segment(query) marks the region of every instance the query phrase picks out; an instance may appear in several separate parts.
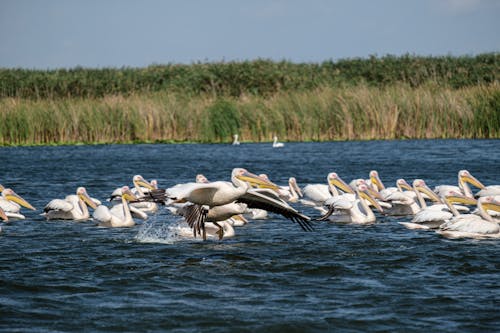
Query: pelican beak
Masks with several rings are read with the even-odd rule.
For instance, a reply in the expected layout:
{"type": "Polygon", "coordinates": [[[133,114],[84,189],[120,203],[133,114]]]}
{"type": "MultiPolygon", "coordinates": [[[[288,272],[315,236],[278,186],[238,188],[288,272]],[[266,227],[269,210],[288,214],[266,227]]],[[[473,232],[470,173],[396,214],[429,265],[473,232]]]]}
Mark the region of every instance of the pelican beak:
{"type": "Polygon", "coordinates": [[[345,193],[349,193],[354,194],[354,192],[352,188],[340,178],[332,178],[334,179],[329,179],[330,186],[331,185],[337,187],[345,193]]]}
{"type": "Polygon", "coordinates": [[[136,201],[137,199],[137,197],[129,190],[127,190],[122,193],[122,197],[126,200],[130,202],[136,201]]]}
{"type": "Polygon", "coordinates": [[[235,177],[254,186],[256,186],[262,188],[268,188],[277,191],[279,190],[279,186],[265,179],[247,171],[235,177]]]}
{"type": "Polygon", "coordinates": [[[383,213],[383,210],[379,203],[373,198],[368,190],[364,190],[359,192],[361,197],[369,201],[379,212],[383,213]]]}
{"type": "Polygon", "coordinates": [[[134,185],[139,186],[141,186],[150,190],[156,189],[155,188],[151,183],[147,181],[141,176],[138,176],[133,179],[133,181],[134,185]]]}
{"type": "Polygon", "coordinates": [[[491,210],[498,212],[500,212],[500,201],[493,199],[492,201],[483,203],[482,205],[484,209],[491,210]]]}
{"type": "Polygon", "coordinates": [[[6,195],[5,194],[5,198],[11,201],[15,202],[24,207],[32,210],[36,210],[36,208],[35,208],[20,196],[13,191],[10,191],[12,192],[6,195]]]}
{"type": "Polygon", "coordinates": [[[484,185],[477,179],[473,176],[469,174],[461,176],[461,180],[470,184],[480,189],[486,188],[485,187],[485,185],[484,185]]]}
{"type": "Polygon", "coordinates": [[[375,185],[379,191],[380,191],[385,188],[383,184],[378,175],[378,174],[373,173],[370,175],[370,179],[371,183],[375,185]]]}
{"type": "Polygon", "coordinates": [[[86,191],[84,192],[78,193],[78,195],[87,205],[93,209],[96,209],[97,207],[96,203],[93,201],[87,193],[86,191]]]}
{"type": "Polygon", "coordinates": [[[473,198],[470,198],[458,193],[456,193],[445,197],[446,200],[450,203],[456,203],[468,205],[475,205],[477,204],[477,200],[473,198]]]}
{"type": "Polygon", "coordinates": [[[8,217],[7,216],[3,210],[4,209],[0,208],[0,219],[5,220],[3,221],[8,221],[8,217]]]}
{"type": "Polygon", "coordinates": [[[416,186],[416,189],[422,193],[426,194],[432,201],[437,202],[441,202],[441,201],[438,195],[434,192],[426,185],[420,185],[416,186]]]}

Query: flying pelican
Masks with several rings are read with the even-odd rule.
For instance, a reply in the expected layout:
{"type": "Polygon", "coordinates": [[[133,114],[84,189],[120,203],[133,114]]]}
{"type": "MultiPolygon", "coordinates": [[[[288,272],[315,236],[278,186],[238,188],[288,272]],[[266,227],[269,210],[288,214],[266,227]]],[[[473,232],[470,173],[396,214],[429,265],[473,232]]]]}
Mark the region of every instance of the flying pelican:
{"type": "Polygon", "coordinates": [[[93,218],[98,221],[100,226],[109,227],[131,227],[135,225],[135,223],[131,215],[128,203],[128,201],[134,201],[138,199],[130,190],[128,186],[123,186],[121,196],[122,204],[113,206],[111,209],[103,205],[98,206],[95,210],[93,214],[93,218]]]}
{"type": "Polygon", "coordinates": [[[487,197],[480,197],[477,201],[478,210],[480,215],[472,214],[461,214],[447,201],[445,201],[455,216],[441,226],[438,233],[446,237],[453,238],[467,237],[478,238],[488,238],[492,237],[496,238],[500,238],[500,227],[498,223],[493,220],[491,216],[487,214],[486,210],[491,210],[500,212],[500,202],[494,199],[494,197],[489,196],[487,197]]]}
{"type": "Polygon", "coordinates": [[[383,212],[382,208],[376,200],[372,196],[368,190],[367,185],[361,183],[355,191],[356,195],[356,200],[352,201],[347,199],[344,197],[333,197],[325,202],[325,205],[329,207],[328,213],[318,219],[319,221],[328,220],[332,222],[366,224],[375,222],[376,218],[375,214],[373,212],[364,199],[370,202],[379,212],[383,212]]]}
{"type": "Polygon", "coordinates": [[[279,148],[284,147],[284,143],[278,142],[278,137],[276,136],[273,137],[273,142],[272,147],[275,148],[279,148]]]}
{"type": "Polygon", "coordinates": [[[69,195],[64,199],[52,199],[44,208],[44,212],[42,215],[48,220],[84,220],[89,218],[90,216],[87,205],[94,209],[97,207],[94,201],[89,196],[85,188],[83,187],[78,187],[75,195],[69,195]]]}
{"type": "Polygon", "coordinates": [[[234,134],[233,136],[233,140],[232,145],[240,145],[240,142],[238,140],[238,134],[234,134]]]}
{"type": "MultiPolygon", "coordinates": [[[[250,183],[255,185],[273,187],[273,184],[246,170],[241,168],[236,168],[232,170],[231,181],[233,182],[218,181],[207,183],[192,183],[180,184],[162,191],[160,190],[150,192],[150,199],[164,201],[167,197],[178,203],[189,202],[195,204],[190,216],[187,220],[193,222],[189,225],[193,228],[194,235],[198,234],[202,235],[203,228],[209,211],[213,207],[225,205],[235,201],[244,203],[251,208],[259,208],[283,215],[285,217],[297,223],[305,230],[312,230],[310,223],[310,218],[300,213],[283,201],[278,196],[273,190],[266,188],[251,188],[250,183]]],[[[274,184],[274,190],[279,188],[274,184]]]]}
{"type": "Polygon", "coordinates": [[[24,199],[13,191],[13,190],[8,188],[6,189],[0,184],[0,190],[2,194],[0,198],[0,207],[8,217],[18,219],[25,219],[25,216],[20,213],[21,206],[33,210],[37,210],[24,199]]]}

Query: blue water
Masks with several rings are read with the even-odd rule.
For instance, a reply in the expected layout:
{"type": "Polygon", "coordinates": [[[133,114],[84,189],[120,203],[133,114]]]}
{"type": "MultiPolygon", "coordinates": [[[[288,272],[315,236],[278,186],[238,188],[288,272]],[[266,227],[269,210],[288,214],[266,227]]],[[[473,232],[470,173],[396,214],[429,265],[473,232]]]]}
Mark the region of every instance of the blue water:
{"type": "MultiPolygon", "coordinates": [[[[36,212],[24,210],[27,219],[3,224],[0,236],[0,332],[56,332],[79,331],[121,332],[154,331],[185,332],[218,332],[389,331],[492,332],[500,329],[500,240],[448,240],[432,232],[408,230],[396,222],[409,219],[379,216],[376,225],[363,226],[316,223],[314,233],[305,233],[295,224],[275,215],[264,221],[253,221],[236,231],[237,237],[222,241],[182,240],[169,229],[179,221],[163,209],[132,229],[99,229],[92,220],[80,223],[46,221],[39,215],[48,200],[74,193],[77,186],[85,186],[92,196],[103,200],[118,186],[131,184],[132,176],[139,173],[147,179],[157,178],[161,188],[193,180],[197,173],[203,173],[211,180],[228,180],[233,167],[243,167],[255,173],[267,173],[275,183],[285,184],[289,176],[295,176],[301,186],[311,183],[324,183],[329,172],[335,171],[346,180],[368,176],[369,170],[376,169],[387,186],[393,186],[397,178],[424,178],[431,187],[440,184],[456,184],[459,169],[467,169],[485,184],[500,184],[500,140],[431,140],[316,143],[288,143],[283,149],[272,149],[270,144],[214,145],[113,145],[92,146],[1,148],[0,183],[15,190],[37,208],[36,212]]],[[[300,211],[318,217],[315,210],[295,204],[300,211]]]]}

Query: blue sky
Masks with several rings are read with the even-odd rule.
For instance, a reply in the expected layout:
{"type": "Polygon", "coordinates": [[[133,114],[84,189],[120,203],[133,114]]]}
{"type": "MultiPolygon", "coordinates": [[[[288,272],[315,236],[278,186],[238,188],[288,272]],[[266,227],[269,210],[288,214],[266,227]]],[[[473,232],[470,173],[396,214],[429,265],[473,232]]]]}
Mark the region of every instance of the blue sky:
{"type": "Polygon", "coordinates": [[[248,60],[260,58],[298,62],[319,62],[332,59],[405,54],[428,55],[474,55],[479,53],[500,51],[500,1],[494,0],[342,0],[163,0],[0,0],[0,67],[9,68],[17,67],[45,69],[49,68],[90,67],[141,67],[153,64],[248,60]]]}

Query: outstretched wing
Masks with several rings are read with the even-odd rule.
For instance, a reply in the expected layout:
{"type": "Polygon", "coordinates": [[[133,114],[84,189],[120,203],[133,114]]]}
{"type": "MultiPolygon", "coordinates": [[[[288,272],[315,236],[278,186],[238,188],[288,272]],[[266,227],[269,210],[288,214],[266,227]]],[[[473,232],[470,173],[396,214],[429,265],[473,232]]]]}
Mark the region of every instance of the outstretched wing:
{"type": "Polygon", "coordinates": [[[307,216],[300,213],[281,199],[279,197],[274,191],[267,189],[250,189],[236,201],[247,204],[249,208],[254,208],[263,209],[275,213],[277,213],[299,224],[304,231],[312,231],[313,228],[310,222],[311,219],[307,216]]]}

